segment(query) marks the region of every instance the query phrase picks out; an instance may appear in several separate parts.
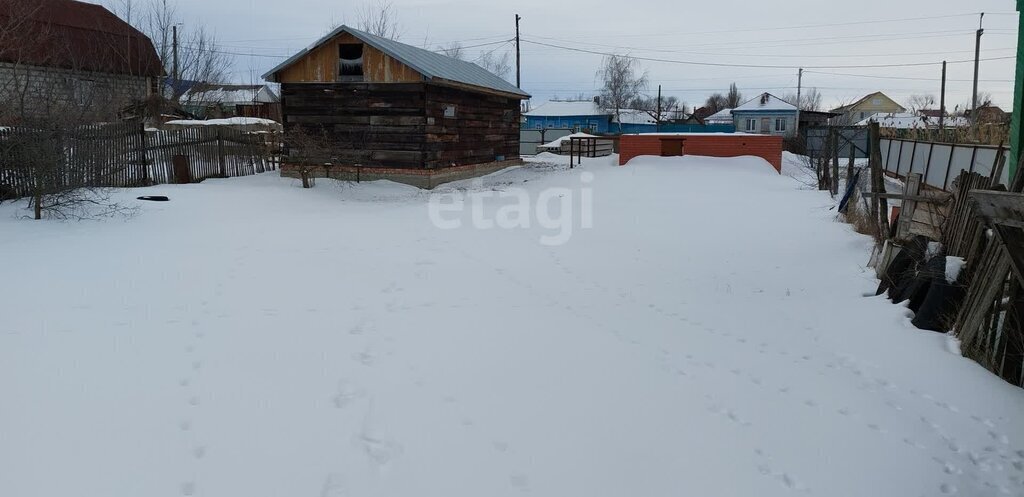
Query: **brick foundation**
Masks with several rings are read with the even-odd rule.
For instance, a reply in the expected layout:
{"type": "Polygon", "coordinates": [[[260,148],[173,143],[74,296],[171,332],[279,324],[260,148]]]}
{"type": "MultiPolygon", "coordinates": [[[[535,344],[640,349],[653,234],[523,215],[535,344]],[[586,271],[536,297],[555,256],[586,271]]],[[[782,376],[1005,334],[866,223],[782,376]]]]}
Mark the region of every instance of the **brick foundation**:
{"type": "Polygon", "coordinates": [[[683,155],[722,157],[755,156],[764,158],[781,174],[783,145],[783,139],[779,136],[739,134],[654,134],[622,135],[620,145],[620,165],[624,165],[630,160],[638,156],[647,155],[660,156],[662,152],[662,139],[684,138],[683,155]]]}
{"type": "MultiPolygon", "coordinates": [[[[431,189],[444,183],[477,177],[492,173],[510,167],[523,165],[522,159],[508,160],[435,169],[410,169],[348,166],[339,165],[317,166],[308,168],[310,177],[317,178],[328,178],[346,181],[363,181],[388,180],[425,189],[431,189]]],[[[301,179],[300,166],[286,163],[281,166],[281,177],[301,179]]]]}

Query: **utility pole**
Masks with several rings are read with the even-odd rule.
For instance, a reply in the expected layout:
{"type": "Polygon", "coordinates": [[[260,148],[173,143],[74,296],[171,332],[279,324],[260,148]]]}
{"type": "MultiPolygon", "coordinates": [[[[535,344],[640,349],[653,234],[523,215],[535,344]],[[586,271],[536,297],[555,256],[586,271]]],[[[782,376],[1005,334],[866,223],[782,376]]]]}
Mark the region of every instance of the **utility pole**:
{"type": "Polygon", "coordinates": [[[799,138],[800,116],[801,103],[802,81],[802,76],[803,70],[801,67],[798,71],[798,77],[797,100],[796,104],[797,110],[797,115],[796,122],[794,128],[795,133],[799,138]]]}
{"type": "Polygon", "coordinates": [[[516,82],[517,88],[521,88],[521,63],[520,40],[520,30],[519,25],[522,18],[517,14],[515,15],[516,35],[515,39],[516,49],[516,82]]]}
{"type": "Polygon", "coordinates": [[[942,67],[941,87],[940,98],[940,106],[939,127],[940,133],[944,131],[945,107],[946,85],[947,66],[947,62],[943,60],[942,67]]]}
{"type": "Polygon", "coordinates": [[[173,84],[171,91],[172,98],[176,99],[179,86],[180,86],[179,75],[179,53],[178,32],[177,25],[172,25],[172,42],[173,64],[172,70],[173,84]]]}
{"type": "Polygon", "coordinates": [[[980,13],[979,28],[976,33],[976,43],[974,69],[972,106],[971,113],[971,119],[972,123],[976,123],[977,119],[978,91],[979,65],[980,55],[980,43],[984,30],[982,26],[983,22],[984,13],[980,13]]]}
{"type": "Polygon", "coordinates": [[[656,108],[656,131],[660,132],[662,101],[662,87],[660,84],[658,87],[658,92],[656,108]]]}

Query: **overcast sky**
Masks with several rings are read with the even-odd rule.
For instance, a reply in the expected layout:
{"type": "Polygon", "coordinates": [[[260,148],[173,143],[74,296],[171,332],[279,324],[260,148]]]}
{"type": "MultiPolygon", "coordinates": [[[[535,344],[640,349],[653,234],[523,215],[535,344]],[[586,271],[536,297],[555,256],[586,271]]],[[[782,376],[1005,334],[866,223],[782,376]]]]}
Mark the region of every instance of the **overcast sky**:
{"type": "MultiPolygon", "coordinates": [[[[552,98],[594,94],[599,85],[594,76],[603,56],[536,44],[541,43],[598,52],[628,53],[637,57],[666,60],[640,62],[649,77],[651,94],[662,84],[665,95],[675,95],[692,105],[701,103],[711,91],[724,91],[734,80],[748,98],[766,90],[779,95],[796,90],[798,67],[805,66],[804,87],[818,87],[828,105],[851,100],[879,89],[902,103],[915,93],[939,94],[940,62],[972,60],[979,12],[986,11],[981,59],[1005,58],[981,62],[980,91],[991,93],[995,104],[1011,108],[1017,17],[1010,0],[864,0],[852,2],[817,0],[736,1],[633,0],[547,1],[393,0],[401,29],[400,41],[430,48],[456,41],[468,46],[513,39],[515,13],[522,15],[522,76],[524,89],[534,95],[534,105],[552,98]],[[721,67],[681,64],[677,61],[781,67],[721,67]],[[837,67],[895,65],[891,67],[837,67]]],[[[357,24],[362,1],[290,0],[175,0],[186,25],[200,23],[215,31],[225,51],[260,55],[235,57],[233,76],[237,82],[260,81],[261,74],[301,48],[316,40],[334,23],[357,24]]],[[[947,107],[970,102],[973,63],[950,63],[947,107]]],[[[470,60],[487,50],[515,51],[510,43],[467,49],[470,60]]]]}

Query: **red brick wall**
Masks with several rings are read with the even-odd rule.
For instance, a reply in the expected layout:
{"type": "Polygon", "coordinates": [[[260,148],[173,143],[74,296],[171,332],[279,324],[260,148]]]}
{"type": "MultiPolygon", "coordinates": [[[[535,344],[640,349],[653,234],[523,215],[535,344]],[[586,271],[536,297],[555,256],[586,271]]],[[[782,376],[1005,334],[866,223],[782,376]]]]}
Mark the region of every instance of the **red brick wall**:
{"type": "MultiPolygon", "coordinates": [[[[779,136],[734,134],[690,134],[681,136],[684,140],[684,155],[694,155],[716,157],[756,156],[763,158],[771,164],[777,171],[781,172],[783,145],[783,139],[779,136]]],[[[631,159],[641,155],[661,156],[661,139],[668,135],[622,135],[620,145],[620,165],[624,165],[631,159]]]]}

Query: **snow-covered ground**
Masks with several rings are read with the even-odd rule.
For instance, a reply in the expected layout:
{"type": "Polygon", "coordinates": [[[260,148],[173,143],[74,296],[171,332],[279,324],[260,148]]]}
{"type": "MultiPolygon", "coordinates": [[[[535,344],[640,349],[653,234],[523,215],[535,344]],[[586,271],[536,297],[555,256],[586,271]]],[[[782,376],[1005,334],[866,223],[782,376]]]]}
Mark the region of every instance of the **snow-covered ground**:
{"type": "Polygon", "coordinates": [[[481,206],[480,221],[492,220],[517,197],[552,206],[571,198],[573,230],[563,245],[540,243],[565,233],[560,211],[530,212],[530,228],[477,229],[468,210],[459,229],[441,229],[431,222],[430,194],[390,183],[342,184],[321,180],[312,191],[273,174],[122,192],[121,197],[167,194],[168,203],[141,203],[133,218],[64,223],[19,220],[21,205],[0,205],[0,252],[4,253],[0,297],[0,496],[522,496],[851,496],[1024,495],[1024,393],[950,351],[946,336],[912,329],[905,308],[871,296],[877,282],[864,267],[871,242],[835,220],[829,195],[806,190],[759,159],[642,158],[615,168],[615,157],[590,160],[573,171],[560,164],[539,163],[439,189],[481,206]]]}

